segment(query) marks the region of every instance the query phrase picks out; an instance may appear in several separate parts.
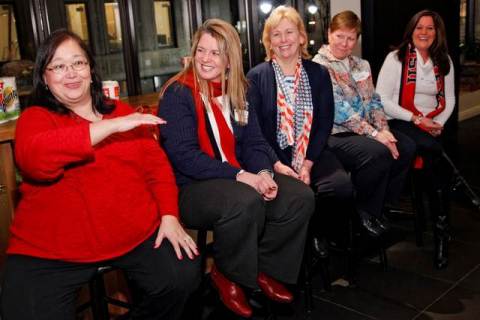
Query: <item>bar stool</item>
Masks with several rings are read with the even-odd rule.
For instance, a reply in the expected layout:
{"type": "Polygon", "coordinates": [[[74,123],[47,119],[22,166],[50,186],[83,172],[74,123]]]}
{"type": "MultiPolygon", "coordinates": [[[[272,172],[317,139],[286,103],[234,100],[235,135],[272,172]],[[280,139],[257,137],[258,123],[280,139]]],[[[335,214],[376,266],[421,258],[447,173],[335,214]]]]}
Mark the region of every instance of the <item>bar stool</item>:
{"type": "Polygon", "coordinates": [[[92,312],[93,320],[106,320],[110,319],[108,308],[109,303],[110,304],[131,310],[132,305],[123,301],[109,297],[106,292],[104,281],[104,275],[107,273],[117,269],[114,267],[107,265],[98,267],[94,276],[88,284],[90,297],[89,301],[79,306],[75,312],[80,313],[90,307],[92,312]]]}
{"type": "Polygon", "coordinates": [[[422,171],[424,167],[424,161],[422,157],[417,155],[414,160],[411,167],[409,180],[410,186],[410,195],[412,207],[412,211],[408,212],[404,210],[398,209],[389,209],[389,212],[395,214],[408,214],[413,215],[415,237],[416,241],[416,246],[421,248],[424,244],[423,239],[423,234],[426,229],[426,223],[424,201],[423,193],[425,192],[424,188],[423,177],[422,171]]]}

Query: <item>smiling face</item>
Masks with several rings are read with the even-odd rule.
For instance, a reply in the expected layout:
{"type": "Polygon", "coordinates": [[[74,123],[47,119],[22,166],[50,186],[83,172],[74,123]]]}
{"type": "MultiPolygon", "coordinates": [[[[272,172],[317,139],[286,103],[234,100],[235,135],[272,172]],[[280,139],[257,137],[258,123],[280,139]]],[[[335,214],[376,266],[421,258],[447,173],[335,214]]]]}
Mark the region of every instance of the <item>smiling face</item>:
{"type": "Polygon", "coordinates": [[[306,41],[300,33],[297,26],[291,21],[285,18],[283,18],[277,26],[271,29],[270,34],[270,43],[271,49],[277,59],[283,60],[287,60],[298,57],[300,53],[300,48],[302,44],[306,41]]]}
{"type": "Polygon", "coordinates": [[[209,81],[220,82],[221,78],[222,72],[224,72],[228,64],[227,60],[220,51],[217,40],[213,36],[208,33],[204,33],[200,38],[195,52],[194,61],[194,65],[198,76],[203,79],[209,81]]]}
{"type": "Polygon", "coordinates": [[[357,43],[357,33],[356,29],[349,29],[341,28],[331,32],[330,29],[328,33],[329,47],[331,52],[336,59],[342,60],[349,56],[357,43]]]}
{"type": "Polygon", "coordinates": [[[432,16],[422,16],[419,20],[413,32],[412,36],[412,40],[415,47],[421,52],[427,52],[435,40],[436,36],[436,31],[434,22],[432,16]]]}
{"type": "Polygon", "coordinates": [[[58,46],[51,60],[46,67],[43,76],[44,81],[55,98],[69,109],[73,109],[77,105],[90,103],[91,99],[90,91],[91,77],[90,68],[88,64],[88,60],[85,53],[77,43],[71,39],[67,39],[58,46]],[[57,68],[57,72],[53,71],[57,68]],[[60,71],[64,68],[64,72],[60,71]]]}

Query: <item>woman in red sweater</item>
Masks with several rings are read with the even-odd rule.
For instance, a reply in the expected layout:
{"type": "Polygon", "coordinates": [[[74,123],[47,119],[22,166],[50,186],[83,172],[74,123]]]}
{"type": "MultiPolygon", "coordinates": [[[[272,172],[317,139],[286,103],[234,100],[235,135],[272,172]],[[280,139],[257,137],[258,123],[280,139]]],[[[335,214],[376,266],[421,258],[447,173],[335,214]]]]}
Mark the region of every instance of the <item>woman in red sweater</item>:
{"type": "Polygon", "coordinates": [[[12,226],[2,293],[2,320],[16,319],[74,319],[75,298],[79,288],[90,280],[99,265],[108,264],[125,270],[127,277],[136,283],[144,299],[132,313],[134,319],[176,319],[180,317],[185,301],[198,282],[200,269],[194,257],[198,254],[195,243],[186,233],[178,221],[177,190],[170,165],[163,151],[153,138],[149,127],[164,123],[162,119],[152,115],[140,114],[121,102],[104,99],[100,79],[95,70],[95,62],[87,47],[77,35],[64,30],[53,33],[39,49],[34,74],[34,88],[31,105],[24,110],[17,123],[15,154],[18,166],[24,178],[21,188],[22,195],[12,226]],[[189,259],[182,259],[185,253],[189,259]]]}

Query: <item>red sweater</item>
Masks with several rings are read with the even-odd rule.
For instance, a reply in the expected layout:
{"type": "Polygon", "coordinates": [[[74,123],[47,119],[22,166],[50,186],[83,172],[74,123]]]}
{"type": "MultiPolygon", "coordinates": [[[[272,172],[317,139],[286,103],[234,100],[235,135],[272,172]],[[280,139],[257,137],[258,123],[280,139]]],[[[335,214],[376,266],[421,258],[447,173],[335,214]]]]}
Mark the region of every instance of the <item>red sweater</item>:
{"type": "MultiPolygon", "coordinates": [[[[123,255],[148,238],[158,228],[161,215],[178,215],[177,190],[171,167],[165,154],[154,139],[149,127],[140,127],[128,132],[113,134],[92,148],[89,131],[89,121],[74,115],[60,115],[39,107],[30,107],[22,113],[17,123],[15,150],[16,161],[25,180],[20,187],[22,195],[11,229],[11,236],[7,253],[20,254],[43,258],[79,262],[100,261],[123,255]]],[[[132,113],[134,109],[117,101],[115,110],[104,119],[112,118],[132,113]]]]}

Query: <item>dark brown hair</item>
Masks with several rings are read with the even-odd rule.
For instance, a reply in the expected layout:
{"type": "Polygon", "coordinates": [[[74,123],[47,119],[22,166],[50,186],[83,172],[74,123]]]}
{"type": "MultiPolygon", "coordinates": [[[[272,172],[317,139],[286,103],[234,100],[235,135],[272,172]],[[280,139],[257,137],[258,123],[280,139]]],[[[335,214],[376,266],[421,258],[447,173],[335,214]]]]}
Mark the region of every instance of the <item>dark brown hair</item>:
{"type": "Polygon", "coordinates": [[[396,49],[398,49],[397,55],[400,61],[404,61],[409,44],[413,45],[412,35],[420,19],[425,16],[430,16],[433,20],[436,34],[435,39],[429,49],[429,54],[434,64],[438,66],[441,75],[447,75],[450,70],[450,64],[448,56],[448,51],[445,27],[443,20],[437,12],[429,10],[422,10],[414,15],[407,24],[402,41],[396,49]]]}
{"type": "Polygon", "coordinates": [[[43,76],[47,66],[51,61],[58,47],[67,40],[71,40],[78,44],[87,57],[90,68],[92,82],[90,90],[93,108],[101,114],[107,114],[112,112],[114,108],[113,102],[106,100],[103,95],[101,79],[96,70],[96,64],[92,54],[86,44],[82,41],[80,37],[74,33],[64,29],[60,29],[53,32],[41,45],[38,50],[33,75],[33,89],[28,106],[40,106],[55,112],[65,114],[71,112],[68,108],[55,98],[48,88],[44,81],[43,76]]]}

